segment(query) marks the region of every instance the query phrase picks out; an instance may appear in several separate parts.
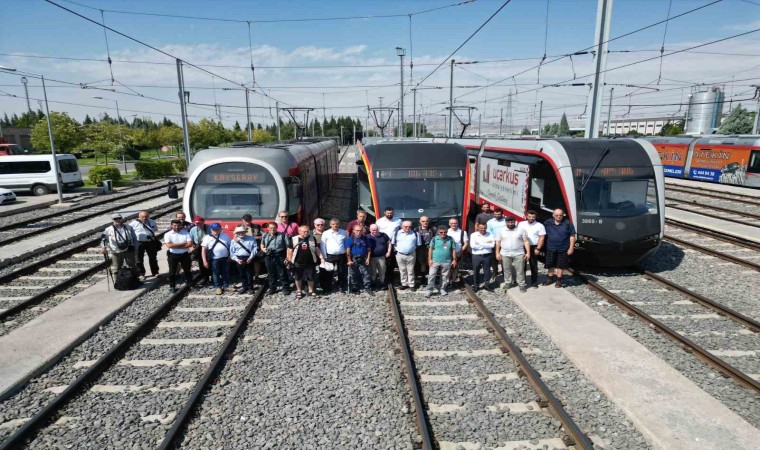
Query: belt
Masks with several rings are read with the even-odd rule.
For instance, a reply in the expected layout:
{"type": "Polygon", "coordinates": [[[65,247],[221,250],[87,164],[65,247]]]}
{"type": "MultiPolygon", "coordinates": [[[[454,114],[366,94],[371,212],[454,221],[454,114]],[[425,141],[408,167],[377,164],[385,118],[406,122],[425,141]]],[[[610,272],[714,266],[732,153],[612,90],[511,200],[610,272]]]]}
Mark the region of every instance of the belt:
{"type": "Polygon", "coordinates": [[[413,252],[408,253],[398,252],[397,250],[397,253],[405,256],[408,256],[413,254],[413,252]]]}

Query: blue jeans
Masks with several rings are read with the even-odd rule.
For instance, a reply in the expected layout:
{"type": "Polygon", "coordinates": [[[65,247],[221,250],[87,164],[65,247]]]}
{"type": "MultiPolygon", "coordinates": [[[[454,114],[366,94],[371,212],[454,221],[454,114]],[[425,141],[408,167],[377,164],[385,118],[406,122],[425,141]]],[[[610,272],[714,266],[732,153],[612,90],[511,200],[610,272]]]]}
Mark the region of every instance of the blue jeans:
{"type": "Polygon", "coordinates": [[[371,285],[368,267],[364,262],[364,258],[359,258],[363,261],[354,260],[352,265],[349,267],[352,272],[352,284],[351,288],[355,290],[359,290],[361,284],[363,283],[364,289],[367,291],[371,290],[371,285]]]}
{"type": "Polygon", "coordinates": [[[229,282],[229,269],[228,258],[222,258],[212,259],[210,264],[212,273],[214,286],[217,288],[228,288],[229,282]]]}

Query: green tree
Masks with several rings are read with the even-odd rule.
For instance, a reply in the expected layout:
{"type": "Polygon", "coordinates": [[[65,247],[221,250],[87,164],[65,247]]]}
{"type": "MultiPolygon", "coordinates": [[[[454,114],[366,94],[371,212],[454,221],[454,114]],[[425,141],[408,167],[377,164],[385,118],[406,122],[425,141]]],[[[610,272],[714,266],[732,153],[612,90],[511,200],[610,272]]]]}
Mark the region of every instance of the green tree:
{"type": "MultiPolygon", "coordinates": [[[[64,152],[70,151],[76,148],[81,142],[80,125],[76,120],[70,117],[65,113],[52,112],[50,117],[53,129],[53,134],[57,150],[64,152]]],[[[40,120],[31,128],[31,144],[35,149],[50,150],[50,146],[47,123],[47,120],[40,120]]]]}
{"type": "Polygon", "coordinates": [[[263,129],[254,129],[252,137],[254,142],[260,143],[271,142],[275,139],[270,133],[263,129]]]}
{"type": "Polygon", "coordinates": [[[193,123],[189,123],[189,130],[191,145],[194,149],[207,148],[213,146],[217,146],[226,141],[226,131],[222,124],[205,118],[202,118],[197,124],[193,123]]]}
{"type": "Polygon", "coordinates": [[[124,148],[124,136],[123,132],[118,125],[110,123],[106,121],[102,121],[97,123],[92,123],[81,128],[83,138],[78,147],[78,151],[89,150],[94,151],[98,154],[103,155],[107,164],[109,155],[113,158],[120,156],[124,148]]]}
{"type": "Polygon", "coordinates": [[[527,127],[523,127],[520,133],[520,135],[530,135],[531,133],[531,132],[527,127]]]}
{"type": "Polygon", "coordinates": [[[556,133],[560,136],[568,136],[571,134],[570,129],[568,122],[567,117],[565,113],[563,113],[558,128],[558,133],[556,133]]]}
{"type": "Polygon", "coordinates": [[[156,144],[159,146],[176,146],[180,145],[184,141],[183,132],[181,128],[175,125],[163,125],[158,128],[156,135],[156,144]]]}
{"type": "Polygon", "coordinates": [[[752,132],[754,117],[754,113],[751,112],[744,108],[739,104],[731,113],[728,117],[725,118],[719,128],[718,132],[721,134],[747,134],[752,132]]]}
{"type": "Polygon", "coordinates": [[[641,134],[636,129],[632,129],[625,133],[625,135],[630,136],[637,136],[641,134]]]}
{"type": "Polygon", "coordinates": [[[670,136],[679,135],[684,133],[684,120],[679,120],[674,123],[670,121],[663,125],[662,129],[659,131],[658,135],[663,136],[670,136]]]}

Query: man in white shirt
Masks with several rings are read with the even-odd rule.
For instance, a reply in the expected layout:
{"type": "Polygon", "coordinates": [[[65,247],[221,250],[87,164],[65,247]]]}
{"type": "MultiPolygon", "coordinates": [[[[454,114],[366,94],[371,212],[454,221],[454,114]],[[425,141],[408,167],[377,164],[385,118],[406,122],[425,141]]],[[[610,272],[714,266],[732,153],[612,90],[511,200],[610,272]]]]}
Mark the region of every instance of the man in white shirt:
{"type": "Polygon", "coordinates": [[[497,237],[496,246],[496,250],[500,255],[503,263],[505,284],[504,287],[505,291],[513,286],[513,270],[516,275],[518,285],[521,292],[526,292],[525,279],[525,261],[529,259],[530,245],[525,231],[516,227],[515,218],[509,216],[506,220],[506,228],[502,229],[497,237]]]}
{"type": "Polygon", "coordinates": [[[192,238],[187,230],[183,228],[183,222],[179,219],[175,219],[171,221],[171,229],[164,234],[164,242],[168,250],[169,281],[172,292],[176,292],[176,275],[178,266],[182,267],[185,277],[185,282],[188,283],[192,280],[191,269],[191,260],[189,251],[193,244],[192,238]]]}
{"type": "Polygon", "coordinates": [[[227,235],[222,232],[222,227],[220,223],[214,223],[209,226],[211,234],[205,236],[201,242],[203,263],[206,268],[211,270],[214,285],[216,289],[216,295],[221,295],[225,289],[229,289],[229,265],[231,240],[227,235]]]}
{"type": "Polygon", "coordinates": [[[337,271],[338,281],[338,287],[342,293],[347,293],[348,289],[348,271],[346,249],[346,245],[347,233],[340,226],[340,220],[334,218],[330,220],[330,228],[322,233],[320,248],[322,254],[326,260],[334,265],[335,269],[330,276],[329,288],[332,292],[336,290],[334,275],[337,271]]]}
{"type": "Polygon", "coordinates": [[[391,207],[386,207],[384,217],[377,220],[376,223],[378,225],[380,233],[385,233],[391,240],[396,231],[400,229],[402,222],[400,218],[394,217],[394,209],[391,207]]]}
{"type": "MultiPolygon", "coordinates": [[[[492,218],[486,222],[486,231],[492,235],[494,239],[498,239],[499,233],[506,227],[506,223],[503,211],[498,207],[493,209],[492,218]]],[[[498,274],[498,267],[501,261],[495,251],[491,257],[492,277],[491,282],[494,282],[498,274]]]]}
{"type": "Polygon", "coordinates": [[[158,228],[156,222],[152,219],[150,219],[148,211],[141,211],[138,215],[137,219],[131,221],[129,225],[133,228],[137,239],[137,267],[140,278],[145,279],[146,273],[144,262],[145,253],[147,253],[152,277],[158,276],[159,268],[157,260],[157,254],[161,246],[161,242],[157,238],[158,228]]]}
{"type": "Polygon", "coordinates": [[[476,291],[480,288],[484,288],[490,291],[491,287],[489,282],[490,278],[491,256],[494,250],[496,243],[494,237],[486,231],[486,224],[481,223],[476,225],[478,231],[472,234],[469,241],[472,252],[472,260],[474,283],[472,289],[476,291]],[[482,265],[483,271],[482,279],[479,276],[479,270],[482,265]]]}
{"type": "Polygon", "coordinates": [[[462,255],[468,251],[469,245],[469,239],[466,231],[459,228],[458,221],[456,218],[449,219],[449,228],[446,235],[451,237],[455,244],[456,260],[457,264],[452,266],[451,270],[449,272],[449,279],[451,283],[457,283],[457,287],[461,287],[461,281],[459,278],[459,271],[461,264],[462,255]]]}
{"type": "Polygon", "coordinates": [[[546,233],[544,225],[537,220],[537,213],[533,210],[528,210],[526,216],[527,220],[519,223],[518,228],[525,232],[530,244],[529,255],[529,264],[531,272],[531,286],[538,289],[538,257],[543,249],[546,233]]]}

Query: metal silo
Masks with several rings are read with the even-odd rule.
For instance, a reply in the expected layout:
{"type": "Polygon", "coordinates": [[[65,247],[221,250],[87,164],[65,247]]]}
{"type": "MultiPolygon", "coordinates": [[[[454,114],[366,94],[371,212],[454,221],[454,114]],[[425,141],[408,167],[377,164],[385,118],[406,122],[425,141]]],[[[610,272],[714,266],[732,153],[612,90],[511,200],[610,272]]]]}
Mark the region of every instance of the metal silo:
{"type": "Polygon", "coordinates": [[[724,98],[724,94],[719,87],[714,86],[704,91],[693,92],[690,96],[689,106],[687,112],[686,125],[685,134],[711,134],[714,130],[720,126],[720,121],[722,113],[724,98]]]}

